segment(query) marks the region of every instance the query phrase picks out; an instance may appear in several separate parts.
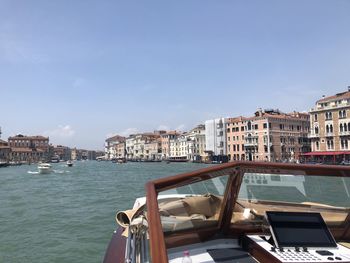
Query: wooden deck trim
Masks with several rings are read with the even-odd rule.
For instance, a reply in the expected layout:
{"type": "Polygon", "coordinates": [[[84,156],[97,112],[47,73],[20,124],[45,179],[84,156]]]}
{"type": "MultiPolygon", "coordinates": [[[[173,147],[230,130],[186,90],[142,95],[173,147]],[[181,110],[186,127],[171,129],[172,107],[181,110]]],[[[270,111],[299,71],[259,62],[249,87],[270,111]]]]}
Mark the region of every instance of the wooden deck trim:
{"type": "Polygon", "coordinates": [[[157,193],[156,192],[154,183],[150,182],[146,184],[146,197],[147,215],[149,227],[149,240],[150,246],[151,262],[155,263],[168,262],[168,260],[165,243],[164,234],[162,228],[159,212],[157,197],[157,193]]]}

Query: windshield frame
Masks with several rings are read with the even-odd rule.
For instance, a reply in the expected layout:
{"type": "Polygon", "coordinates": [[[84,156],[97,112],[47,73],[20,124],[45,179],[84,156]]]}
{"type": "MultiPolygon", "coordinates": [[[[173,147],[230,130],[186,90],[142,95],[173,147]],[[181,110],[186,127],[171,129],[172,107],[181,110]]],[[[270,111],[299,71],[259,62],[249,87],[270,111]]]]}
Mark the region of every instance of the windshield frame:
{"type": "MultiPolygon", "coordinates": [[[[180,245],[186,238],[188,242],[199,242],[198,237],[199,234],[202,238],[209,237],[218,232],[228,235],[238,235],[244,233],[258,231],[259,229],[255,226],[232,225],[231,220],[234,208],[242,182],[245,173],[251,173],[286,174],[306,176],[310,175],[325,176],[350,177],[350,167],[325,165],[311,165],[291,164],[277,163],[255,162],[233,162],[231,163],[223,164],[191,172],[163,178],[148,182],[146,185],[146,200],[148,216],[150,247],[152,262],[159,263],[163,263],[168,262],[166,240],[167,244],[171,243],[175,246],[180,245]],[[162,228],[157,198],[160,192],[193,183],[229,174],[229,176],[220,213],[218,226],[214,228],[196,229],[195,233],[190,230],[178,232],[165,236],[162,228]]],[[[350,236],[350,212],[345,219],[343,228],[341,229],[343,237],[350,236]]]]}

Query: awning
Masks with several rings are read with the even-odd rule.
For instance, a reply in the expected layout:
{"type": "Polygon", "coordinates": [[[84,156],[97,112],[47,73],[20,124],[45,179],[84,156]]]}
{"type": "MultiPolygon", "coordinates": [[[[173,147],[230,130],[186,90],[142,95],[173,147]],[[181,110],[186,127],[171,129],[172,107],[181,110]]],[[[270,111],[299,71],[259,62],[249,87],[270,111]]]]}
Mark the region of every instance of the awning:
{"type": "Polygon", "coordinates": [[[305,156],[326,156],[343,155],[350,155],[350,151],[325,151],[323,152],[313,152],[303,153],[300,155],[305,156]]]}

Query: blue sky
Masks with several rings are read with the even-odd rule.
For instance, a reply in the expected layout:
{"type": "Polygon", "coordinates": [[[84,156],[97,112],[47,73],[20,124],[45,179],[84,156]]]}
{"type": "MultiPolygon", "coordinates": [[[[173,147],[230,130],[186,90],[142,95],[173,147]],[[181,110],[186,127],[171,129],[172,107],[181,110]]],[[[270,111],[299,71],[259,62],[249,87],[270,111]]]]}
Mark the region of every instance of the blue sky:
{"type": "Polygon", "coordinates": [[[0,123],[4,139],[17,133],[48,135],[52,143],[102,150],[104,139],[109,135],[166,128],[187,130],[207,119],[223,116],[251,115],[258,108],[278,108],[283,111],[306,111],[323,95],[330,95],[345,90],[350,83],[350,1],[295,0],[289,1],[209,1],[205,0],[149,1],[68,1],[62,0],[50,1],[0,0],[0,123]]]}

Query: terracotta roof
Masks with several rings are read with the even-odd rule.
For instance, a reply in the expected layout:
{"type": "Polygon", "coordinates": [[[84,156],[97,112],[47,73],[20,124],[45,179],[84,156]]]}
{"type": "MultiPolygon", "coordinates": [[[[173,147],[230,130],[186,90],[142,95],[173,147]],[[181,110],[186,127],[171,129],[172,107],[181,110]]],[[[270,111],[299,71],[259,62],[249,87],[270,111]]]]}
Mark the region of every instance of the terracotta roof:
{"type": "Polygon", "coordinates": [[[177,135],[181,134],[177,131],[167,131],[166,133],[162,134],[161,135],[161,136],[166,135],[177,135]]]}
{"type": "Polygon", "coordinates": [[[238,117],[229,118],[227,119],[228,123],[232,123],[237,122],[244,121],[248,119],[250,119],[242,116],[240,116],[238,117]]]}
{"type": "Polygon", "coordinates": [[[41,140],[48,140],[49,138],[50,137],[38,136],[29,136],[19,135],[15,135],[17,136],[13,136],[8,138],[9,140],[18,139],[24,140],[26,139],[30,139],[34,140],[32,139],[41,140]]]}
{"type": "Polygon", "coordinates": [[[125,137],[117,135],[114,136],[106,139],[106,142],[117,141],[125,141],[125,137]]]}
{"type": "Polygon", "coordinates": [[[306,113],[292,112],[294,113],[287,113],[275,114],[263,113],[262,116],[254,116],[247,119],[248,120],[252,120],[268,118],[284,119],[295,120],[303,120],[308,121],[307,118],[310,115],[306,113]]]}
{"type": "Polygon", "coordinates": [[[326,97],[321,99],[316,102],[317,103],[325,102],[341,99],[349,99],[350,97],[350,91],[348,91],[346,92],[338,93],[338,94],[331,96],[326,97]]]}

